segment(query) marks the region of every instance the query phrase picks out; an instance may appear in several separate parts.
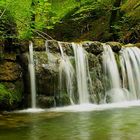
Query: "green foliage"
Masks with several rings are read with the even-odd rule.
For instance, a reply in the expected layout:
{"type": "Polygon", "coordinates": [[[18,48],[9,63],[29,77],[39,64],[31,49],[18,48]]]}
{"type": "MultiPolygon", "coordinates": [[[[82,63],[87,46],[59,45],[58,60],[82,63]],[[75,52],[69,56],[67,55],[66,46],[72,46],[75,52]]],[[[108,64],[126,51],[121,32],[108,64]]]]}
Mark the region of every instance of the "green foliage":
{"type": "Polygon", "coordinates": [[[49,18],[49,13],[51,9],[51,4],[46,0],[37,0],[39,1],[34,0],[32,3],[32,15],[36,17],[35,18],[34,20],[36,21],[32,21],[35,26],[34,27],[35,29],[42,30],[43,28],[47,28],[47,25],[50,25],[48,24],[50,19],[49,20],[50,16],[49,18]]]}
{"type": "Polygon", "coordinates": [[[4,85],[0,83],[0,103],[1,107],[3,105],[5,105],[5,107],[9,107],[8,108],[14,104],[15,103],[20,101],[21,99],[21,93],[17,92],[19,91],[14,91],[9,89],[4,85]]]}
{"type": "Polygon", "coordinates": [[[140,9],[140,1],[138,0],[125,0],[125,2],[121,5],[120,9],[121,17],[116,21],[112,27],[114,30],[114,35],[115,33],[118,39],[118,41],[120,41],[124,43],[134,43],[138,41],[139,41],[140,37],[139,39],[140,33],[139,34],[140,28],[140,15],[139,17],[140,9]]]}
{"type": "MultiPolygon", "coordinates": [[[[0,6],[3,7],[3,10],[0,10],[0,15],[3,11],[4,10],[9,11],[9,12],[12,18],[13,16],[13,21],[15,22],[17,29],[18,34],[18,38],[22,39],[26,39],[30,38],[36,29],[38,30],[42,30],[48,27],[49,25],[49,14],[51,7],[50,3],[46,0],[10,0],[1,0],[0,2],[0,6]]],[[[6,22],[8,21],[9,17],[10,16],[6,14],[6,11],[1,18],[7,18],[6,22]]]]}
{"type": "Polygon", "coordinates": [[[15,28],[16,26],[13,18],[9,11],[6,10],[2,7],[0,7],[0,15],[3,15],[0,20],[0,38],[1,36],[0,40],[3,40],[5,38],[10,38],[15,37],[15,31],[16,33],[15,29],[16,30],[15,28]]]}
{"type": "MultiPolygon", "coordinates": [[[[139,27],[138,23],[140,20],[139,12],[140,13],[140,0],[122,0],[121,7],[115,7],[116,0],[23,0],[0,0],[0,16],[2,15],[0,23],[3,27],[0,26],[0,32],[1,36],[5,38],[9,36],[12,38],[16,38],[18,33],[18,38],[23,39],[28,39],[35,35],[37,30],[41,31],[45,31],[49,29],[53,29],[57,25],[63,23],[68,20],[76,22],[78,21],[77,26],[79,26],[77,30],[81,30],[81,33],[86,30],[89,30],[89,27],[94,26],[96,22],[102,22],[101,24],[110,26],[109,23],[101,20],[97,21],[99,19],[109,19],[112,11],[117,11],[117,17],[115,21],[111,24],[113,33],[111,34],[117,34],[117,38],[124,35],[121,30],[123,26],[128,26],[127,31],[130,30],[136,31],[139,27]],[[5,11],[4,13],[3,15],[3,11],[5,11]],[[136,29],[135,27],[136,24],[136,29]],[[10,29],[10,34],[9,32],[10,29]]],[[[105,29],[106,35],[109,27],[105,29]]],[[[71,26],[75,26],[73,23],[71,26]]],[[[93,32],[97,33],[95,30],[93,32]]],[[[100,36],[100,32],[99,34],[98,36],[100,36]]]]}
{"type": "Polygon", "coordinates": [[[121,11],[125,12],[125,16],[130,18],[130,20],[139,21],[140,19],[140,15],[139,17],[140,13],[140,1],[138,0],[132,0],[134,1],[130,0],[127,0],[126,3],[124,3],[121,7],[121,11]]]}

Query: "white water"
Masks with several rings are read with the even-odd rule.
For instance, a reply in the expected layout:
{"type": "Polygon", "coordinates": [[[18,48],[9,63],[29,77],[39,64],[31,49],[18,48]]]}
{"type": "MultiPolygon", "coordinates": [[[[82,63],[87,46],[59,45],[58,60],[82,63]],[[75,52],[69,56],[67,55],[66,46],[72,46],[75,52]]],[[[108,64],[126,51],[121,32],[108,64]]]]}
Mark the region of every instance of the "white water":
{"type": "MultiPolygon", "coordinates": [[[[119,72],[118,67],[116,62],[114,53],[109,45],[103,45],[104,49],[103,55],[103,59],[104,73],[107,77],[110,83],[110,87],[106,90],[105,96],[105,100],[107,103],[107,99],[109,96],[109,102],[114,104],[105,105],[105,104],[99,106],[94,104],[93,105],[89,104],[89,83],[91,83],[90,75],[89,73],[88,60],[85,51],[82,47],[82,45],[73,43],[72,42],[73,52],[74,50],[75,67],[71,64],[70,59],[63,51],[62,45],[59,41],[58,44],[60,49],[61,55],[59,70],[59,81],[60,91],[64,92],[63,91],[63,88],[66,87],[66,90],[69,96],[71,104],[74,105],[75,103],[75,87],[77,88],[78,98],[80,106],[84,108],[88,105],[88,106],[92,106],[93,109],[103,106],[103,108],[107,106],[107,108],[113,105],[114,106],[124,105],[128,106],[134,103],[125,101],[136,100],[140,98],[140,51],[139,49],[135,47],[131,48],[125,48],[121,50],[120,55],[120,75],[119,72]],[[120,78],[121,76],[122,80],[120,78]]],[[[29,48],[29,68],[31,83],[31,96],[32,98],[31,105],[33,109],[36,108],[36,96],[35,77],[35,73],[33,55],[33,45],[34,44],[30,43],[29,48]]],[[[78,104],[75,106],[71,106],[77,108],[79,108],[78,104]]],[[[47,43],[46,41],[46,45],[47,47],[47,43]]],[[[137,103],[139,104],[139,100],[137,103]]]]}
{"type": "Polygon", "coordinates": [[[36,84],[35,80],[36,82],[35,77],[35,70],[34,66],[33,53],[33,44],[34,43],[30,42],[29,47],[29,61],[28,68],[29,66],[30,79],[31,93],[31,108],[36,108],[36,85],[35,82],[36,84]]]}
{"type": "Polygon", "coordinates": [[[103,44],[104,51],[103,54],[103,60],[104,72],[110,82],[110,88],[107,90],[106,91],[105,96],[106,94],[105,101],[108,96],[110,98],[110,102],[119,102],[127,100],[128,96],[127,92],[126,91],[125,93],[123,88],[122,90],[120,77],[117,65],[114,54],[110,46],[108,45],[103,44]]]}
{"type": "Polygon", "coordinates": [[[45,111],[44,109],[38,108],[29,108],[27,109],[26,109],[18,111],[13,111],[16,113],[39,113],[45,111]]]}
{"type": "Polygon", "coordinates": [[[120,108],[127,108],[135,106],[140,106],[140,100],[135,101],[137,100],[133,101],[126,101],[114,103],[104,104],[96,105],[98,104],[88,104],[74,105],[62,107],[58,107],[49,109],[47,109],[47,111],[62,112],[81,112],[85,111],[83,112],[96,111],[100,111],[109,109],[120,108]]]}
{"type": "Polygon", "coordinates": [[[89,74],[88,75],[89,70],[87,62],[88,61],[86,55],[85,51],[84,50],[80,44],[78,44],[72,43],[72,48],[73,46],[75,60],[76,70],[76,74],[77,86],[79,98],[79,103],[81,104],[85,103],[89,103],[89,97],[88,84],[89,74]]]}
{"type": "Polygon", "coordinates": [[[69,96],[69,97],[71,104],[74,104],[74,94],[73,96],[74,92],[74,69],[72,65],[68,56],[64,55],[64,53],[60,42],[58,42],[61,54],[62,57],[60,61],[59,72],[59,84],[60,92],[62,92],[64,84],[64,79],[66,83],[66,89],[69,96]]]}
{"type": "Polygon", "coordinates": [[[129,100],[135,100],[140,98],[140,58],[139,60],[140,56],[140,50],[136,47],[132,47],[134,48],[126,48],[122,50],[120,57],[120,62],[122,71],[123,83],[123,87],[127,88],[130,92],[129,96],[129,100]]]}

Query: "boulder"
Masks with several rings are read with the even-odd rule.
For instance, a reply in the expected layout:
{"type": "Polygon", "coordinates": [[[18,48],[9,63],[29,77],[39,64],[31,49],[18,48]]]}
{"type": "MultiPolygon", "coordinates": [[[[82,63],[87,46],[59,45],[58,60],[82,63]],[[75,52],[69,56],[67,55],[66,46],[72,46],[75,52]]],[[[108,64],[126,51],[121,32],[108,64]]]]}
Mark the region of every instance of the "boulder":
{"type": "Polygon", "coordinates": [[[57,86],[58,82],[59,64],[60,55],[56,54],[51,54],[48,56],[49,55],[45,52],[35,52],[34,58],[35,62],[36,79],[37,88],[38,90],[38,94],[49,95],[53,96],[56,91],[54,91],[58,89],[57,86]]]}
{"type": "Polygon", "coordinates": [[[82,45],[85,49],[87,52],[97,55],[102,53],[103,51],[103,46],[100,42],[96,41],[92,42],[86,42],[82,43],[82,45]]]}
{"type": "Polygon", "coordinates": [[[118,52],[121,50],[122,46],[122,44],[118,42],[107,42],[106,44],[111,46],[112,50],[117,53],[118,52]]]}

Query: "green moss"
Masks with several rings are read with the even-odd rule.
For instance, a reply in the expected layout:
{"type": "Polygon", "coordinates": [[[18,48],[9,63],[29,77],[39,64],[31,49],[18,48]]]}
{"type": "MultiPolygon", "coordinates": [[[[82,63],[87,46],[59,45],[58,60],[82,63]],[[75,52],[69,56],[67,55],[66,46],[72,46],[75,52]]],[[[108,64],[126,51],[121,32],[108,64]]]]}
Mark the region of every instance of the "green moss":
{"type": "Polygon", "coordinates": [[[4,85],[5,84],[0,83],[0,108],[1,110],[6,109],[6,110],[9,109],[7,110],[14,108],[15,104],[16,104],[21,101],[21,88],[18,87],[18,83],[17,85],[17,89],[16,90],[14,89],[15,90],[10,89],[4,85]]]}
{"type": "Polygon", "coordinates": [[[121,68],[119,55],[118,53],[115,53],[115,57],[118,68],[119,71],[121,71],[121,68]]]}

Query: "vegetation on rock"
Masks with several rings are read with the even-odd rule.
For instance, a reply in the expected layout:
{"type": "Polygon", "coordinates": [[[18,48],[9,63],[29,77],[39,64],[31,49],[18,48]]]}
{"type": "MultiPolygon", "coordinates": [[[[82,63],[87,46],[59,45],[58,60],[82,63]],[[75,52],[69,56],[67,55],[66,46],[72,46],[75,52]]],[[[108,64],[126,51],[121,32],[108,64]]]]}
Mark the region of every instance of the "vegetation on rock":
{"type": "Polygon", "coordinates": [[[0,110],[6,109],[8,109],[6,110],[13,109],[18,106],[17,103],[19,103],[21,100],[21,96],[22,98],[20,90],[19,91],[11,88],[7,88],[9,87],[5,85],[7,84],[4,84],[0,83],[0,110]]]}

